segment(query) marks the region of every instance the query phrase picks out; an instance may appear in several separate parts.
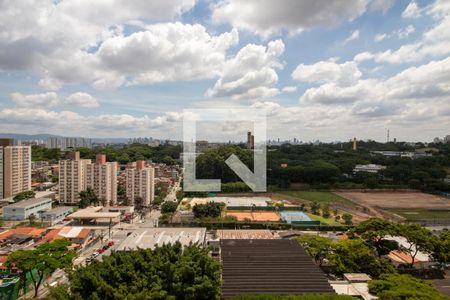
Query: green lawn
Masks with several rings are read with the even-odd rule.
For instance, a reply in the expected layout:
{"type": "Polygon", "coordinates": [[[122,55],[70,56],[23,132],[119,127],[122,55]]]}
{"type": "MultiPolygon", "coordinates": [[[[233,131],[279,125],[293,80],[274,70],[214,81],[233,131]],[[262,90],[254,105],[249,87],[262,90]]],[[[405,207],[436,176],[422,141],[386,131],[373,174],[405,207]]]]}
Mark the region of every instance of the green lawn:
{"type": "Polygon", "coordinates": [[[446,211],[437,211],[422,209],[390,209],[390,211],[395,213],[409,220],[433,219],[437,219],[439,220],[446,219],[450,219],[450,210],[446,211]]]}
{"type": "Polygon", "coordinates": [[[349,205],[354,206],[354,203],[350,201],[331,192],[327,192],[305,191],[300,191],[284,190],[286,191],[281,191],[277,193],[298,198],[309,201],[314,202],[314,201],[320,203],[330,203],[328,204],[337,203],[345,204],[349,205]]]}
{"type": "Polygon", "coordinates": [[[340,223],[335,221],[333,217],[327,219],[321,216],[320,216],[305,212],[305,213],[311,220],[316,221],[320,221],[322,225],[331,225],[336,226],[343,225],[340,223]]]}

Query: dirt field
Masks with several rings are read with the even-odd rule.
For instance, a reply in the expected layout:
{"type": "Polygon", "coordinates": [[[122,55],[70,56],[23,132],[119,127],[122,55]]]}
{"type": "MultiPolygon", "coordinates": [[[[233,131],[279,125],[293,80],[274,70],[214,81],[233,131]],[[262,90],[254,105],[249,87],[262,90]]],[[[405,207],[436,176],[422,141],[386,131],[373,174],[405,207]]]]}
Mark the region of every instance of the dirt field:
{"type": "Polygon", "coordinates": [[[421,208],[425,209],[442,208],[450,208],[450,199],[445,198],[423,193],[405,192],[338,192],[337,194],[356,203],[367,207],[391,208],[421,208]]]}
{"type": "Polygon", "coordinates": [[[246,219],[253,221],[279,221],[280,217],[277,213],[273,212],[237,212],[232,211],[234,212],[227,212],[226,215],[228,216],[232,216],[236,217],[238,221],[243,221],[246,219]]]}

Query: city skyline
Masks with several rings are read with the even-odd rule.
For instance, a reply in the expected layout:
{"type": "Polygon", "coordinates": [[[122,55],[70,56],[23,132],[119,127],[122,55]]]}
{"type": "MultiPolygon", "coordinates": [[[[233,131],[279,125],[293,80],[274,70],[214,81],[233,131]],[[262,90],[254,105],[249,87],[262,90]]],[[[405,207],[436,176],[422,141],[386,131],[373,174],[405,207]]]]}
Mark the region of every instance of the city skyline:
{"type": "MultiPolygon", "coordinates": [[[[449,128],[450,36],[445,29],[450,26],[450,7],[446,1],[403,1],[381,0],[319,1],[314,5],[307,2],[287,1],[280,5],[272,1],[183,1],[173,0],[158,3],[113,1],[109,4],[60,1],[42,1],[34,3],[4,3],[0,13],[1,24],[0,29],[0,120],[3,132],[34,134],[43,133],[67,136],[88,136],[93,138],[153,136],[157,138],[181,140],[183,109],[216,107],[266,108],[268,112],[268,138],[332,141],[347,141],[355,137],[385,141],[387,128],[400,141],[432,141],[434,137],[445,137],[449,128]],[[22,17],[17,25],[17,13],[22,17]]],[[[205,129],[204,135],[229,140],[223,132],[241,135],[252,128],[220,124],[205,129]]]]}

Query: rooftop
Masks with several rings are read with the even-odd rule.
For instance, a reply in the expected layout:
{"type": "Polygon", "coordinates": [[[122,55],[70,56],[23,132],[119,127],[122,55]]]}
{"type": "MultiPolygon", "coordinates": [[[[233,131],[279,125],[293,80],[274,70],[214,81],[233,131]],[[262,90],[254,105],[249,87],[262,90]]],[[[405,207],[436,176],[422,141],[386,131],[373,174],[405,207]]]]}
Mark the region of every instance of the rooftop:
{"type": "Polygon", "coordinates": [[[144,229],[139,229],[134,231],[121,243],[117,249],[119,251],[136,250],[137,248],[146,249],[150,248],[151,249],[164,244],[172,244],[179,241],[184,246],[188,245],[191,243],[195,244],[198,243],[203,244],[205,240],[206,228],[146,228],[144,229]]]}
{"type": "Polygon", "coordinates": [[[90,207],[82,209],[80,209],[73,213],[67,216],[67,218],[72,219],[101,219],[103,218],[108,219],[117,218],[121,216],[121,212],[102,212],[103,206],[99,206],[95,207],[90,207]]]}
{"type": "Polygon", "coordinates": [[[38,204],[44,202],[52,202],[52,199],[48,198],[32,198],[34,199],[23,200],[16,203],[5,206],[8,208],[24,208],[38,204]]]}
{"type": "Polygon", "coordinates": [[[313,262],[311,258],[297,242],[293,240],[276,239],[258,240],[254,239],[250,240],[225,239],[220,241],[221,255],[223,266],[222,276],[223,276],[222,294],[225,299],[231,298],[237,295],[248,294],[282,294],[299,295],[307,293],[320,293],[335,294],[325,275],[313,262]]]}
{"type": "Polygon", "coordinates": [[[220,239],[273,239],[274,237],[270,230],[235,230],[232,229],[228,230],[217,230],[217,237],[220,239]]]}
{"type": "Polygon", "coordinates": [[[68,206],[59,206],[57,207],[56,207],[43,213],[44,214],[57,214],[65,212],[69,210],[72,211],[73,209],[72,207],[68,206]]]}

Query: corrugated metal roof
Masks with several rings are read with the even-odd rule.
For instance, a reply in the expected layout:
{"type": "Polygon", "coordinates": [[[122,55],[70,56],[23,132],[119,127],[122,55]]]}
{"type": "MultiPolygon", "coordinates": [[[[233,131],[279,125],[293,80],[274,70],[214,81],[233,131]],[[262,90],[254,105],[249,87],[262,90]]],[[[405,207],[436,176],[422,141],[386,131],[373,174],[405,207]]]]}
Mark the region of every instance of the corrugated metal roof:
{"type": "Polygon", "coordinates": [[[222,293],[224,300],[242,294],[291,294],[322,293],[335,294],[324,273],[314,264],[311,258],[297,242],[292,240],[239,240],[235,239],[233,240],[221,240],[220,244],[221,248],[221,259],[223,264],[222,279],[223,277],[222,293]]]}

